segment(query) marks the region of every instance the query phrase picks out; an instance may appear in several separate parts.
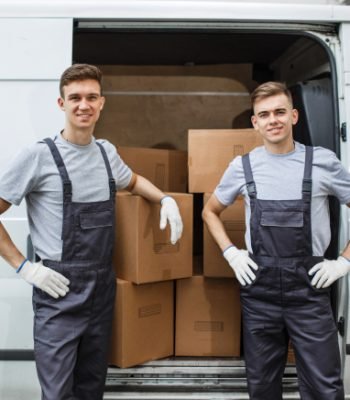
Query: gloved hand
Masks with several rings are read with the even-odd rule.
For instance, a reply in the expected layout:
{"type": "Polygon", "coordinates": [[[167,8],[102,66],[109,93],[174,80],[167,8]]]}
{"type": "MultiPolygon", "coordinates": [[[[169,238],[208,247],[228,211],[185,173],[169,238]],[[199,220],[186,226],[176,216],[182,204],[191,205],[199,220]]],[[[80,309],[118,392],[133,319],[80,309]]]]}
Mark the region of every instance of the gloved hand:
{"type": "Polygon", "coordinates": [[[308,275],[314,275],[311,282],[312,285],[319,289],[329,287],[333,282],[347,274],[350,270],[350,262],[342,256],[338,256],[337,260],[325,260],[315,265],[309,270],[308,275]]]}
{"type": "Polygon", "coordinates": [[[39,288],[47,293],[51,296],[57,299],[59,296],[64,297],[69,290],[68,286],[70,281],[61,274],[49,268],[44,266],[41,262],[32,263],[26,259],[16,271],[23,279],[29,283],[39,288]]]}
{"type": "Polygon", "coordinates": [[[231,267],[234,271],[237,279],[243,287],[244,285],[250,284],[254,281],[256,277],[252,269],[258,270],[257,264],[250,258],[247,250],[239,250],[236,246],[231,246],[224,250],[223,255],[231,267]]]}
{"type": "Polygon", "coordinates": [[[160,218],[160,229],[165,229],[168,220],[169,221],[171,232],[171,243],[174,244],[180,239],[183,229],[183,225],[180,213],[177,204],[173,198],[169,196],[164,196],[161,201],[160,218]]]}

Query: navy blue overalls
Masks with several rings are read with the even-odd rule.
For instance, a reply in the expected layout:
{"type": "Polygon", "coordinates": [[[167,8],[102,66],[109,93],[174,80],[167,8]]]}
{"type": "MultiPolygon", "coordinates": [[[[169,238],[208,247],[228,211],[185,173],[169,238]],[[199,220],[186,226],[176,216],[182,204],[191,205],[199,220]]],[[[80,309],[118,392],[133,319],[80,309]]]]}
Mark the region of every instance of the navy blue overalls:
{"type": "Polygon", "coordinates": [[[112,252],[114,240],[115,208],[115,183],[106,153],[101,144],[96,142],[100,149],[107,170],[106,179],[110,193],[109,199],[105,201],[81,203],[72,202],[72,184],[59,151],[51,139],[45,139],[59,171],[63,186],[63,223],[62,236],[63,244],[61,261],[43,260],[43,264],[61,273],[70,280],[70,290],[64,298],[55,299],[35,287],[33,292],[34,322],[34,346],[38,375],[42,390],[42,400],[102,400],[107,370],[107,354],[109,345],[115,293],[115,279],[112,267],[112,252]]]}
{"type": "Polygon", "coordinates": [[[308,270],[324,258],[312,256],[311,211],[311,200],[313,147],[306,147],[304,174],[303,182],[301,186],[301,199],[293,200],[259,200],[248,154],[244,155],[242,159],[251,210],[250,229],[253,254],[249,256],[260,266],[256,274],[256,280],[250,285],[241,287],[241,298],[243,321],[243,339],[250,400],[282,400],[282,380],[287,354],[288,339],[291,339],[295,354],[300,393],[303,400],[344,400],[344,392],[340,375],[340,360],[336,328],[330,304],[329,288],[317,290],[311,284],[308,270]]]}

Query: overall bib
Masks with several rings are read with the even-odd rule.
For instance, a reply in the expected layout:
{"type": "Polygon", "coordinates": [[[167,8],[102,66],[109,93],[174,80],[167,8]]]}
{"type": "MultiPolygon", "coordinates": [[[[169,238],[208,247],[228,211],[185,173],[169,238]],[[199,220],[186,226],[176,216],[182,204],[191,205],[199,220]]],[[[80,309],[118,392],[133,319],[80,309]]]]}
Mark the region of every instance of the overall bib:
{"type": "Polygon", "coordinates": [[[312,286],[308,272],[311,267],[324,259],[312,255],[311,212],[311,200],[313,147],[306,147],[304,174],[301,190],[302,198],[297,200],[263,200],[258,198],[249,158],[249,154],[244,155],[242,160],[251,209],[250,231],[253,254],[249,255],[259,266],[255,281],[250,285],[241,287],[241,298],[243,321],[243,339],[250,400],[282,400],[282,380],[287,354],[288,340],[291,340],[295,353],[299,387],[302,400],[344,400],[344,393],[340,373],[341,369],[336,327],[333,317],[330,302],[330,288],[316,289],[312,286]]]}
{"type": "Polygon", "coordinates": [[[112,252],[114,241],[115,207],[115,183],[106,153],[101,144],[96,142],[100,149],[108,173],[110,197],[105,201],[81,203],[72,202],[72,184],[59,151],[51,139],[44,139],[50,149],[62,180],[63,188],[63,223],[62,236],[63,244],[61,261],[43,260],[44,265],[61,273],[70,280],[70,290],[65,297],[55,299],[39,289],[34,288],[33,295],[34,321],[34,349],[38,375],[42,390],[42,400],[102,400],[107,370],[107,355],[111,329],[115,294],[115,278],[112,266],[112,252]]]}

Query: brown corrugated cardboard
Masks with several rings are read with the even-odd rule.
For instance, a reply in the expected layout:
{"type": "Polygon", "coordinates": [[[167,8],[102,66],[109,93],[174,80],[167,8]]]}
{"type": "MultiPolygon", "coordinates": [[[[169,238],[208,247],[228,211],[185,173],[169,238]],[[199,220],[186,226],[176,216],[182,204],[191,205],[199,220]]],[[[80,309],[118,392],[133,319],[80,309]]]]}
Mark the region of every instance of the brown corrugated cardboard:
{"type": "Polygon", "coordinates": [[[188,135],[188,152],[189,174],[189,192],[193,193],[197,193],[213,192],[218,184],[224,172],[230,163],[237,155],[241,155],[247,153],[257,146],[263,145],[262,139],[260,134],[253,129],[227,129],[222,130],[189,130],[188,135]]]}
{"type": "Polygon", "coordinates": [[[176,285],[176,316],[175,339],[175,356],[240,356],[240,350],[241,315],[238,282],[234,279],[224,279],[206,278],[202,276],[195,276],[191,278],[177,280],[176,285]]]}
{"type": "Polygon", "coordinates": [[[118,153],[126,164],[136,173],[146,178],[163,191],[180,192],[187,192],[187,178],[188,174],[187,159],[187,151],[146,148],[134,147],[120,147],[118,149],[118,153]]]}
{"type": "Polygon", "coordinates": [[[294,350],[292,345],[290,341],[288,347],[287,363],[290,364],[294,364],[296,363],[294,350]]]}
{"type": "Polygon", "coordinates": [[[174,326],[173,322],[174,314],[174,284],[172,281],[166,282],[161,282],[150,284],[138,285],[122,280],[117,279],[117,289],[113,325],[111,347],[109,360],[110,364],[124,368],[144,363],[144,362],[166,357],[173,355],[174,331],[174,326]]]}
{"type": "MultiPolygon", "coordinates": [[[[203,224],[203,274],[208,277],[227,277],[231,278],[234,277],[234,272],[222,255],[221,251],[207,228],[206,224],[203,224]]],[[[238,197],[232,205],[228,207],[221,213],[220,217],[226,229],[227,234],[232,242],[237,248],[242,249],[246,248],[244,239],[245,231],[244,197],[238,197]]],[[[204,196],[204,204],[207,202],[211,194],[207,193],[204,196]]]]}
{"type": "Polygon", "coordinates": [[[193,198],[192,194],[170,193],[178,204],[184,225],[183,234],[180,240],[174,246],[170,242],[170,230],[169,226],[163,231],[159,229],[160,211],[160,205],[149,202],[139,196],[131,195],[127,193],[118,193],[117,198],[115,253],[113,261],[116,272],[118,278],[127,280],[138,284],[183,278],[192,276],[192,238],[193,198]]]}

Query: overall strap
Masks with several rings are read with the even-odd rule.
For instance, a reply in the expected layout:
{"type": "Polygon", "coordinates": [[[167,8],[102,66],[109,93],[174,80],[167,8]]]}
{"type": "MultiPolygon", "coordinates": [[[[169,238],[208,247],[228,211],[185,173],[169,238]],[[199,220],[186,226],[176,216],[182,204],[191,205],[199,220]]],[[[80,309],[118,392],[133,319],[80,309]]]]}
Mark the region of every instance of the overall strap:
{"type": "Polygon", "coordinates": [[[311,146],[305,146],[305,159],[304,174],[302,186],[302,191],[303,199],[306,200],[310,200],[311,198],[312,186],[312,173],[313,151],[313,147],[311,146]]]}
{"type": "Polygon", "coordinates": [[[96,143],[100,149],[101,152],[103,157],[107,172],[109,180],[109,186],[110,194],[110,198],[114,200],[115,195],[116,191],[116,185],[115,180],[112,173],[111,167],[109,162],[108,157],[104,148],[102,144],[96,141],[96,143]]]}
{"type": "Polygon", "coordinates": [[[72,198],[72,184],[69,178],[69,176],[62,158],[54,142],[51,138],[45,138],[44,141],[48,146],[51,152],[58,169],[62,181],[63,187],[63,196],[64,202],[71,202],[72,198]]]}
{"type": "Polygon", "coordinates": [[[257,193],[256,188],[255,182],[254,181],[250,162],[249,153],[246,154],[242,156],[242,161],[243,167],[246,183],[248,194],[250,198],[256,198],[257,193]]]}

